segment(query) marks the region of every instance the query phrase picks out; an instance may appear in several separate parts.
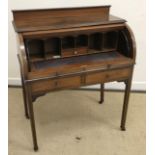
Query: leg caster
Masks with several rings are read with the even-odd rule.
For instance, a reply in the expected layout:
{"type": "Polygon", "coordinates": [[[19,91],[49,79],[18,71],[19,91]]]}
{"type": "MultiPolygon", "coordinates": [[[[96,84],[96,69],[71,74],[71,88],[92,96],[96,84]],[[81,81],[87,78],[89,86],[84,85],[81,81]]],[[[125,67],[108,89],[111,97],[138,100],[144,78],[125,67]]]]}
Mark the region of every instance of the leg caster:
{"type": "Polygon", "coordinates": [[[34,149],[34,151],[38,151],[38,146],[35,146],[34,149]]]}
{"type": "Polygon", "coordinates": [[[30,119],[29,115],[25,114],[26,119],[30,119]]]}
{"type": "Polygon", "coordinates": [[[124,127],[120,127],[121,131],[126,131],[126,128],[124,127]]]}

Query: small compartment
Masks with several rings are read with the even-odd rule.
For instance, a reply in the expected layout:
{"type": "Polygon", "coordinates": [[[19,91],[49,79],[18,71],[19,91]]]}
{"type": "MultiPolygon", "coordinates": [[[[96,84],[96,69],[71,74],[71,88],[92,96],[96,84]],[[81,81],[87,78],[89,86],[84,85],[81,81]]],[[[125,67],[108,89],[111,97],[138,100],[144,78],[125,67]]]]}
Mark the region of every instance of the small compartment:
{"type": "Polygon", "coordinates": [[[116,31],[112,31],[110,32],[98,33],[92,34],[90,35],[89,40],[89,48],[90,48],[89,52],[92,53],[100,51],[105,52],[115,51],[117,49],[118,39],[118,32],[116,31]]]}
{"type": "Polygon", "coordinates": [[[51,58],[57,58],[61,57],[61,42],[60,38],[49,38],[44,40],[44,45],[45,55],[46,59],[51,58]]]}
{"type": "Polygon", "coordinates": [[[102,33],[93,33],[95,34],[91,34],[89,37],[89,50],[90,48],[89,52],[92,52],[90,53],[95,52],[102,49],[102,41],[103,37],[102,33]]]}
{"type": "Polygon", "coordinates": [[[67,36],[67,37],[62,38],[62,49],[71,49],[75,47],[75,38],[71,36],[67,36]]]}
{"type": "Polygon", "coordinates": [[[76,44],[77,48],[82,47],[88,47],[88,36],[86,35],[80,35],[78,36],[77,36],[76,40],[76,44]]]}
{"type": "Polygon", "coordinates": [[[26,47],[28,59],[33,60],[31,61],[35,60],[33,61],[38,60],[45,58],[44,57],[44,45],[42,40],[36,39],[32,39],[28,40],[25,40],[25,42],[27,49],[26,47]]]}
{"type": "Polygon", "coordinates": [[[126,38],[126,33],[124,31],[120,31],[119,33],[118,44],[118,51],[125,56],[128,57],[132,58],[133,56],[131,52],[129,51],[131,51],[131,47],[129,46],[130,44],[130,42],[128,38],[126,38]]]}
{"type": "Polygon", "coordinates": [[[82,54],[86,54],[88,51],[88,35],[85,35],[83,34],[76,37],[76,54],[80,54],[78,55],[82,54]]]}
{"type": "Polygon", "coordinates": [[[116,50],[118,42],[118,32],[116,31],[111,31],[113,32],[109,32],[103,33],[103,50],[106,51],[111,51],[116,50]]]}
{"type": "Polygon", "coordinates": [[[68,36],[63,38],[62,39],[62,43],[61,41],[62,45],[62,50],[61,48],[62,52],[63,53],[61,53],[63,57],[73,56],[75,52],[75,38],[72,36],[68,36]]]}

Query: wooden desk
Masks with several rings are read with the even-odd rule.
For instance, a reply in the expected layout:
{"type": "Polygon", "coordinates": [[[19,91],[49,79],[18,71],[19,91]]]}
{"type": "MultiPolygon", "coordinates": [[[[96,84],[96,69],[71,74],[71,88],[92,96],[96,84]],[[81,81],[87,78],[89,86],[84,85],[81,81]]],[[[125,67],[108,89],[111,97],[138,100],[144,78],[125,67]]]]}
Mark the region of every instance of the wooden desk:
{"type": "Polygon", "coordinates": [[[23,93],[25,112],[26,117],[30,118],[33,140],[34,146],[34,150],[38,150],[38,148],[33,109],[33,103],[37,97],[41,96],[49,92],[63,89],[67,89],[96,84],[101,84],[100,99],[100,103],[102,103],[104,99],[104,83],[113,81],[124,82],[126,86],[124,100],[121,123],[121,129],[125,131],[125,125],[132,77],[133,69],[135,62],[136,49],[135,46],[135,40],[131,30],[124,20],[109,14],[110,6],[99,6],[97,7],[71,8],[59,9],[21,10],[14,10],[13,13],[14,18],[13,23],[19,43],[19,48],[18,55],[20,66],[21,76],[23,89],[23,93]]]}

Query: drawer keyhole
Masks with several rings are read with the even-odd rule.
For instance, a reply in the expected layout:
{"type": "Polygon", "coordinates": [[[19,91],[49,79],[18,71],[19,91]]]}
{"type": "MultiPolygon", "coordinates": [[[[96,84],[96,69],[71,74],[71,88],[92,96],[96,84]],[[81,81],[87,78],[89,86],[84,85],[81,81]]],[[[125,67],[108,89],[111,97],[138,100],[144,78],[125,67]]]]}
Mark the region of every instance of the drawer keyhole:
{"type": "Polygon", "coordinates": [[[55,87],[59,86],[58,85],[58,81],[55,81],[55,87]]]}

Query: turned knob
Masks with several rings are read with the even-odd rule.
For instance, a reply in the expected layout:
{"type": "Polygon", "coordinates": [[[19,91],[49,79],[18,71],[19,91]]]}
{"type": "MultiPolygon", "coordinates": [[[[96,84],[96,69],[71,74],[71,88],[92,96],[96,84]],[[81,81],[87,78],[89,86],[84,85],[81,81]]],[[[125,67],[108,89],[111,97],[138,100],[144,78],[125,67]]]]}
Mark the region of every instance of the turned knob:
{"type": "Polygon", "coordinates": [[[74,51],[74,54],[78,54],[78,52],[76,51],[74,51]]]}

